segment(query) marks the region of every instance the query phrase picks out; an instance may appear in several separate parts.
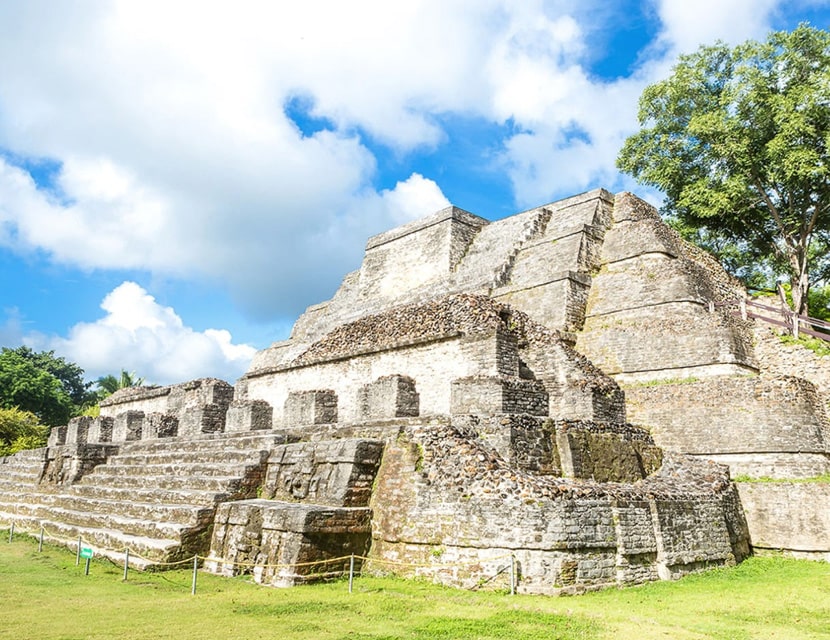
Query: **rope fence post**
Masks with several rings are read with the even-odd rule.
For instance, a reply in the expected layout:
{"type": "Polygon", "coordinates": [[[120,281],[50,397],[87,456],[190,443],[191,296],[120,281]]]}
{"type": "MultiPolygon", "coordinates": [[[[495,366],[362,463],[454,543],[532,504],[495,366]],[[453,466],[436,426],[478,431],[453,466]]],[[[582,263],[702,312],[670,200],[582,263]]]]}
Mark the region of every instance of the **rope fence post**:
{"type": "Polygon", "coordinates": [[[349,575],[348,592],[351,594],[353,590],[354,565],[354,554],[350,555],[349,575]]]}
{"type": "Polygon", "coordinates": [[[510,596],[515,595],[516,578],[515,555],[511,554],[510,559],[510,596]]]}
{"type": "Polygon", "coordinates": [[[10,545],[11,544],[13,540],[15,524],[13,520],[10,526],[9,539],[8,541],[10,545]]]}
{"type": "Polygon", "coordinates": [[[123,581],[127,581],[128,577],[129,558],[130,554],[129,548],[126,548],[125,553],[124,565],[123,574],[123,581]]]}
{"type": "Polygon", "coordinates": [[[194,555],[193,562],[193,570],[191,591],[191,595],[196,595],[197,579],[198,555],[194,555]]]}
{"type": "Polygon", "coordinates": [[[80,562],[81,551],[82,539],[80,535],[78,537],[77,547],[76,558],[76,566],[79,566],[80,562]]]}
{"type": "Polygon", "coordinates": [[[42,552],[44,536],[44,528],[42,524],[41,523],[40,531],[38,549],[38,553],[42,552]]]}

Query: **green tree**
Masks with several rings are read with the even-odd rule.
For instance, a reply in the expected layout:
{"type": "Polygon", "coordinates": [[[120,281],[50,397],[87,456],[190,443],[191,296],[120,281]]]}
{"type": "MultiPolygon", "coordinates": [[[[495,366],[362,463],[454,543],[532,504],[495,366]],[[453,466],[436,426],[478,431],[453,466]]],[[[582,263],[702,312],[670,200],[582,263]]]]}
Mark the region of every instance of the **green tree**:
{"type": "Polygon", "coordinates": [[[137,377],[135,372],[128,372],[122,368],[119,376],[111,375],[101,376],[96,382],[98,389],[97,395],[99,399],[103,399],[121,389],[132,387],[143,386],[145,381],[143,377],[137,377]]]}
{"type": "Polygon", "coordinates": [[[41,425],[36,415],[31,412],[13,408],[0,408],[0,456],[9,455],[21,450],[41,447],[45,445],[48,437],[48,427],[41,425]]]}
{"type": "Polygon", "coordinates": [[[50,426],[65,425],[77,410],[61,381],[48,371],[37,367],[31,359],[12,349],[3,348],[0,352],[0,408],[9,409],[18,408],[35,414],[42,423],[50,426]]]}
{"type": "Polygon", "coordinates": [[[68,362],[62,357],[56,357],[53,351],[34,352],[31,348],[23,346],[11,350],[32,363],[36,367],[49,373],[59,380],[63,388],[69,396],[74,404],[80,407],[96,400],[96,395],[91,389],[93,382],[84,382],[84,370],[75,363],[68,362]]]}
{"type": "Polygon", "coordinates": [[[627,139],[617,159],[618,167],[642,183],[659,188],[665,195],[664,211],[682,224],[702,231],[754,259],[762,270],[787,276],[792,287],[794,310],[805,314],[811,284],[827,281],[830,272],[830,61],[830,33],[802,24],[792,32],[772,32],[765,42],[750,41],[733,49],[721,42],[680,58],[669,78],[646,88],[639,102],[640,131],[627,139]]]}

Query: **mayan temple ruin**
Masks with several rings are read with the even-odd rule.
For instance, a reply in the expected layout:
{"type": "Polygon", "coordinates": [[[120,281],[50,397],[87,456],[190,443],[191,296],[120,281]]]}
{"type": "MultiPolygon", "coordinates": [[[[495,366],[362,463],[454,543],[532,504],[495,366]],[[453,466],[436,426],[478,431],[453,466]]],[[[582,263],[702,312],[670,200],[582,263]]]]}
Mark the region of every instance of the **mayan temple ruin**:
{"type": "Polygon", "coordinates": [[[503,585],[505,557],[515,562],[519,592],[552,594],[679,577],[692,571],[739,562],[753,551],[784,550],[795,555],[830,560],[830,484],[797,481],[830,472],[829,364],[797,345],[784,345],[769,327],[737,312],[747,293],[711,257],[681,240],[648,204],[630,194],[596,190],[492,222],[454,207],[368,239],[361,267],[345,276],[333,299],[309,308],[297,321],[290,338],[259,352],[235,386],[215,379],[122,390],[101,403],[100,418],[78,418],[52,431],[47,447],[0,459],[0,520],[33,532],[42,526],[72,541],[81,536],[99,553],[121,561],[127,548],[136,566],[204,556],[203,569],[222,574],[249,573],[261,584],[284,586],[343,574],[343,561],[320,566],[303,564],[355,555],[364,570],[423,576],[456,586],[503,585]],[[731,482],[737,477],[773,477],[777,482],[731,482]]]}

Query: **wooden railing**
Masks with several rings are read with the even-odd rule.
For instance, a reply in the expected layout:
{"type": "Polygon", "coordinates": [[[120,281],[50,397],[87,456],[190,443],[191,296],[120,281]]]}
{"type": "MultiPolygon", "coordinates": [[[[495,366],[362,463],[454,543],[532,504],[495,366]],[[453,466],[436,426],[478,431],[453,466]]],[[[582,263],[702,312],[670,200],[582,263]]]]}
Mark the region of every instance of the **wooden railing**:
{"type": "Polygon", "coordinates": [[[796,337],[802,334],[828,341],[830,341],[830,323],[825,321],[796,313],[782,302],[777,306],[758,302],[747,298],[717,303],[709,302],[710,312],[717,308],[724,308],[729,309],[731,313],[744,319],[757,319],[770,324],[787,328],[792,335],[796,337]]]}

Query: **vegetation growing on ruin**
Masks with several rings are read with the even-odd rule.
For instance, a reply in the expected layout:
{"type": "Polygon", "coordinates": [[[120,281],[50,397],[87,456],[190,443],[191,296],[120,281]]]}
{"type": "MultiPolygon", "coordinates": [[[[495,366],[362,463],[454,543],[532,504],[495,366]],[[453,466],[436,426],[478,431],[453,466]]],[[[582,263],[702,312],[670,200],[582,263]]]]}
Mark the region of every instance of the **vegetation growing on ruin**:
{"type": "Polygon", "coordinates": [[[11,455],[22,450],[40,447],[45,445],[48,435],[48,428],[40,423],[36,415],[28,411],[24,411],[17,408],[0,408],[0,456],[11,455]]]}
{"type": "Polygon", "coordinates": [[[638,387],[651,387],[668,385],[691,384],[698,382],[701,379],[691,376],[690,377],[678,378],[667,378],[650,380],[632,383],[625,386],[638,387]]]}
{"type": "Polygon", "coordinates": [[[771,274],[786,276],[792,287],[794,310],[806,314],[810,288],[830,278],[830,206],[830,183],[828,137],[830,127],[830,32],[803,24],[791,32],[772,32],[764,42],[749,41],[735,48],[721,42],[680,58],[670,77],[646,88],[638,104],[641,130],[627,139],[618,157],[618,167],[644,184],[656,187],[666,194],[664,212],[674,218],[681,233],[716,253],[731,271],[756,287],[753,279],[771,274]]]}
{"type": "Polygon", "coordinates": [[[744,474],[739,475],[732,479],[736,482],[749,483],[830,483],[830,473],[804,478],[774,478],[767,476],[754,477],[744,474]]]}
{"type": "Polygon", "coordinates": [[[8,545],[8,532],[0,531],[0,599],[3,603],[3,625],[0,636],[9,638],[168,639],[230,640],[263,637],[289,637],[296,640],[495,639],[507,638],[576,640],[606,639],[635,640],[658,637],[743,639],[762,638],[815,639],[825,637],[830,613],[830,564],[772,557],[752,558],[738,566],[690,576],[676,582],[662,582],[577,596],[557,598],[455,590],[420,581],[357,577],[350,595],[345,581],[288,589],[260,588],[241,579],[227,579],[199,573],[196,596],[190,595],[191,572],[186,570],[157,573],[132,572],[124,583],[121,567],[93,559],[90,575],[84,577],[83,564],[75,566],[75,554],[46,545],[40,554],[35,540],[19,535],[8,545]]]}
{"type": "Polygon", "coordinates": [[[782,343],[789,345],[799,345],[815,353],[820,356],[830,356],[830,342],[820,339],[802,335],[796,338],[790,334],[780,334],[779,336],[782,343]]]}

